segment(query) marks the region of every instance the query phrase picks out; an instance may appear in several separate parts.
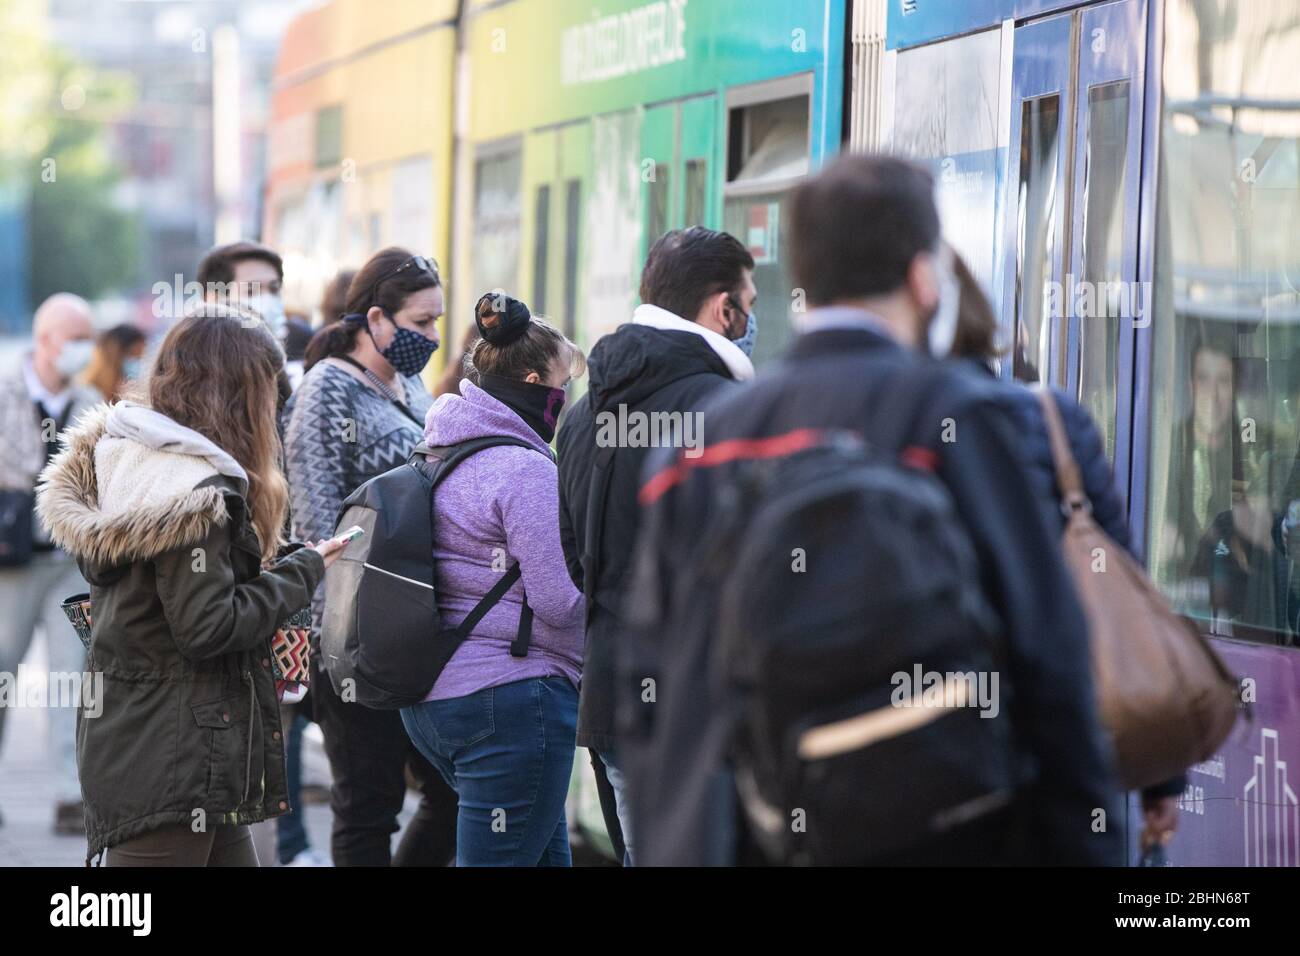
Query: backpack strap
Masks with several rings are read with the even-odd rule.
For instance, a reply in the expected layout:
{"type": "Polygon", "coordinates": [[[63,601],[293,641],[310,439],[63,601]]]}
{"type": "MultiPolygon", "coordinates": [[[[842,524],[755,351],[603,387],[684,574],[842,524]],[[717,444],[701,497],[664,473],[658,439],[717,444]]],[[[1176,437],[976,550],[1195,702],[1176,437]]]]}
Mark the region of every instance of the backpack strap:
{"type": "MultiPolygon", "coordinates": [[[[489,436],[447,446],[429,446],[423,443],[416,446],[407,462],[419,471],[430,481],[430,507],[432,510],[432,493],[446,476],[465,459],[487,448],[501,446],[516,446],[538,451],[536,447],[524,440],[507,436],[489,436]],[[431,456],[437,460],[435,464],[430,465],[425,456],[431,456]]],[[[520,578],[522,573],[519,562],[515,560],[488,593],[479,601],[457,628],[456,635],[457,644],[462,643],[491,608],[497,604],[520,578]]],[[[513,657],[526,657],[530,645],[534,613],[524,593],[516,637],[509,647],[513,657]]]]}
{"type": "Polygon", "coordinates": [[[1067,515],[1080,510],[1091,512],[1091,503],[1085,492],[1079,467],[1072,452],[1057,402],[1050,388],[1041,385],[1034,389],[1043,412],[1051,448],[1057,485],[1061,500],[1061,508],[1067,515]]]}

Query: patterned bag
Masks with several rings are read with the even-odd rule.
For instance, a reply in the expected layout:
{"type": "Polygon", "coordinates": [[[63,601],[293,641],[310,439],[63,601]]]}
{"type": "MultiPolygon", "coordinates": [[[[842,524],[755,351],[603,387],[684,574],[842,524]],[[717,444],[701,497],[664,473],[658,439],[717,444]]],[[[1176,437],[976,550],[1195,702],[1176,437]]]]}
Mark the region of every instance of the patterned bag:
{"type": "Polygon", "coordinates": [[[296,691],[308,684],[310,677],[310,650],[311,608],[308,606],[294,613],[276,632],[271,641],[271,656],[273,675],[276,682],[277,696],[282,699],[287,691],[296,691]]]}
{"type": "MultiPolygon", "coordinates": [[[[309,682],[311,610],[309,606],[292,614],[286,622],[277,629],[270,642],[272,670],[278,699],[283,699],[286,691],[298,691],[309,682]]],[[[88,592],[69,596],[60,604],[87,652],[90,648],[92,629],[92,602],[88,592]]]]}

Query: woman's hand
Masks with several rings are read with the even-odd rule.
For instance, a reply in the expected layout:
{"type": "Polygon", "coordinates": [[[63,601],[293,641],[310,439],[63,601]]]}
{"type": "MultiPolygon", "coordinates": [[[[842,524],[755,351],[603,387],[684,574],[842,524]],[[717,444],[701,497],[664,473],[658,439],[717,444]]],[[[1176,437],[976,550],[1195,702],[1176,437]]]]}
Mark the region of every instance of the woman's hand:
{"type": "Polygon", "coordinates": [[[322,556],[326,568],[330,567],[345,548],[347,543],[337,538],[329,538],[314,544],[308,541],[304,546],[313,549],[322,556]]]}
{"type": "Polygon", "coordinates": [[[1178,797],[1176,795],[1156,798],[1151,800],[1143,800],[1143,816],[1144,824],[1140,840],[1143,850],[1156,843],[1167,846],[1177,829],[1179,812],[1178,797]]]}

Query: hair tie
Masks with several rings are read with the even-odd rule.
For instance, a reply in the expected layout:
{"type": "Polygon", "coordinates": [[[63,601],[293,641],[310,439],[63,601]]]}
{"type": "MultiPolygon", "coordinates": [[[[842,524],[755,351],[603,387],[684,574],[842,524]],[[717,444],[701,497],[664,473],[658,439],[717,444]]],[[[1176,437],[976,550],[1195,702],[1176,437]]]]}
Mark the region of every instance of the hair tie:
{"type": "Polygon", "coordinates": [[[488,292],[481,297],[475,307],[475,320],[480,336],[492,345],[499,346],[507,345],[523,336],[527,331],[532,318],[527,304],[503,293],[488,292]]]}
{"type": "Polygon", "coordinates": [[[368,323],[367,315],[363,313],[347,313],[341,316],[340,322],[362,325],[368,323]]]}

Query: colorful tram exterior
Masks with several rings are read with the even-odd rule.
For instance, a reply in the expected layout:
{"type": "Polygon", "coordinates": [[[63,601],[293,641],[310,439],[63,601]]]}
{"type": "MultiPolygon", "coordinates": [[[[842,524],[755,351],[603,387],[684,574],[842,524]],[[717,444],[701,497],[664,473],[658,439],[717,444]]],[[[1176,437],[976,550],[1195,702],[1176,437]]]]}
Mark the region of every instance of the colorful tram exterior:
{"type": "MultiPolygon", "coordinates": [[[[790,336],[789,310],[800,305],[782,253],[785,201],[792,186],[839,148],[895,150],[930,165],[937,177],[946,233],[993,295],[1010,345],[1002,375],[1054,383],[1080,397],[1101,424],[1133,527],[1133,546],[1175,605],[1197,621],[1245,684],[1252,710],[1215,757],[1190,771],[1174,864],[1298,865],[1300,853],[1300,583],[1278,527],[1300,485],[1300,74],[1300,0],[1116,0],[1083,4],[1057,0],[615,0],[594,7],[568,0],[395,0],[376,18],[363,0],[336,0],[294,21],[277,70],[265,237],[286,251],[290,294],[309,307],[332,272],[393,241],[439,256],[449,277],[448,355],[455,355],[475,297],[490,288],[514,291],[588,347],[634,308],[639,267],[651,242],[669,228],[697,223],[733,231],[755,254],[760,301],[759,363],[778,353],[790,336]]],[[[578,830],[607,846],[584,758],[579,760],[571,808],[578,830]]]]}
{"type": "Polygon", "coordinates": [[[885,51],[875,71],[881,143],[930,164],[938,177],[946,233],[994,294],[1010,348],[1002,374],[1056,384],[1079,397],[1100,423],[1126,499],[1135,547],[1175,606],[1198,622],[1244,685],[1252,711],[1213,758],[1191,769],[1172,863],[1300,866],[1300,637],[1300,582],[1279,526],[1300,489],[1296,450],[1300,435],[1300,152],[1300,4],[1293,0],[1123,0],[1083,4],[1051,0],[888,0],[885,51]]]}
{"type": "MultiPolygon", "coordinates": [[[[757,357],[775,356],[789,337],[790,280],[781,253],[784,201],[792,186],[841,144],[846,26],[843,0],[609,0],[598,5],[569,0],[390,0],[380,17],[366,0],[335,0],[296,19],[287,33],[275,76],[264,238],[285,253],[288,305],[311,311],[336,268],[359,265],[371,251],[393,242],[436,255],[448,277],[449,317],[438,359],[457,355],[477,295],[497,287],[518,294],[586,347],[628,317],[635,305],[640,266],[652,241],[668,229],[695,223],[727,229],[746,240],[757,261],[755,277],[766,311],[757,357]]],[[[570,810],[584,834],[608,848],[584,753],[580,752],[570,810]]]]}

